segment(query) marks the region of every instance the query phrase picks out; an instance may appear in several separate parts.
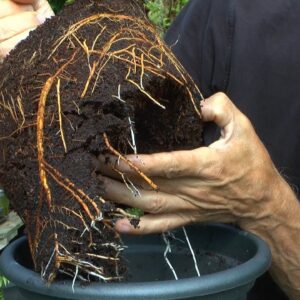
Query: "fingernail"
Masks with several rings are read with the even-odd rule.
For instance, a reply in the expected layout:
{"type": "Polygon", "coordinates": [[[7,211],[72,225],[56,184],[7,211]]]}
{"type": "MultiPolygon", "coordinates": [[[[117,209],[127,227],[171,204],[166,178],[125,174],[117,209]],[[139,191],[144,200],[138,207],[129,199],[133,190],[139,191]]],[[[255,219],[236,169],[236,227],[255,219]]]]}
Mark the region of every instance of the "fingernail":
{"type": "Polygon", "coordinates": [[[118,232],[123,233],[127,233],[131,232],[132,228],[133,227],[129,224],[118,222],[116,224],[116,228],[118,232]]]}

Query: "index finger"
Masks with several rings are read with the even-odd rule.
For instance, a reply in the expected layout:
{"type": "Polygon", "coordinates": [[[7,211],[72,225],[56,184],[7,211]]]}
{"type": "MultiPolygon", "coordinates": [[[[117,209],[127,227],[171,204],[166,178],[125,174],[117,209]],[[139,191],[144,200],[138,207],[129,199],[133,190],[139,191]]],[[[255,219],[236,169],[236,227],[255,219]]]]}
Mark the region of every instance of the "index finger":
{"type": "Polygon", "coordinates": [[[16,3],[9,1],[2,1],[2,2],[0,5],[1,8],[0,13],[0,18],[1,18],[15,14],[20,12],[29,11],[33,11],[33,6],[31,5],[17,5],[16,3]]]}
{"type": "MultiPolygon", "coordinates": [[[[197,149],[191,150],[156,153],[147,155],[129,155],[125,157],[142,172],[148,176],[153,177],[162,177],[170,179],[188,176],[201,176],[203,170],[217,161],[217,157],[216,150],[206,147],[202,147],[197,149]]],[[[109,156],[109,158],[101,156],[100,158],[100,164],[109,164],[113,165],[117,164],[118,168],[120,171],[130,175],[135,175],[136,171],[129,164],[122,160],[120,160],[116,157],[109,156]]]]}
{"type": "Polygon", "coordinates": [[[183,214],[170,214],[166,214],[158,215],[153,215],[149,214],[144,216],[140,218],[140,222],[138,227],[134,228],[128,219],[121,219],[116,222],[115,228],[118,232],[124,234],[141,235],[166,232],[171,230],[185,225],[191,223],[191,219],[183,214]]]}
{"type": "Polygon", "coordinates": [[[39,22],[36,16],[36,13],[31,11],[25,11],[11,16],[2,18],[0,21],[0,42],[3,42],[19,34],[28,30],[31,30],[35,28],[39,25],[39,22]]]}
{"type": "Polygon", "coordinates": [[[47,0],[11,0],[14,2],[20,4],[31,4],[36,12],[37,12],[40,23],[43,23],[47,17],[48,18],[49,18],[55,15],[50,5],[47,0]]]}

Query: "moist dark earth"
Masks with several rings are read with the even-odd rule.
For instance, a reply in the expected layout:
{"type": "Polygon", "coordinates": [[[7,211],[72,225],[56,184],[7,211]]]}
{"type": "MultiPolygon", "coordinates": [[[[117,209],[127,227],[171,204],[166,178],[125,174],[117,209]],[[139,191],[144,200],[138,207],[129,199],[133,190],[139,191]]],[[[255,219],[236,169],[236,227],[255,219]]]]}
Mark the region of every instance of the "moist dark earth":
{"type": "Polygon", "coordinates": [[[154,28],[147,20],[142,6],[138,0],[79,0],[34,31],[11,52],[0,68],[0,180],[14,208],[24,221],[35,268],[46,280],[51,281],[61,274],[86,280],[98,279],[106,281],[120,280],[127,269],[121,255],[122,241],[113,228],[113,220],[121,215],[119,209],[102,198],[103,188],[94,165],[99,155],[113,154],[112,148],[123,155],[133,153],[132,131],[134,132],[137,153],[149,153],[197,148],[202,142],[202,126],[200,108],[201,94],[189,76],[161,40],[154,28]],[[108,137],[105,143],[104,134],[108,137]]]}

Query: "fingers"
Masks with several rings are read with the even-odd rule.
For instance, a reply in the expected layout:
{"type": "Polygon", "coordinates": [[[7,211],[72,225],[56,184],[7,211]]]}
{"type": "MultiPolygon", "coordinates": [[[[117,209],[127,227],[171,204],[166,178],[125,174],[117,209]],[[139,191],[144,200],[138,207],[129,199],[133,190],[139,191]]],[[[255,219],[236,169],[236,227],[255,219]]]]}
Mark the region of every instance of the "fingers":
{"type": "Polygon", "coordinates": [[[140,222],[138,228],[134,228],[130,223],[129,219],[122,219],[117,221],[115,225],[115,229],[120,233],[137,235],[157,233],[166,232],[181,226],[183,226],[192,222],[184,215],[162,214],[164,215],[146,215],[140,218],[140,222]]]}
{"type": "Polygon", "coordinates": [[[41,24],[42,23],[46,20],[46,19],[51,17],[54,16],[54,13],[51,8],[48,2],[49,1],[43,0],[36,0],[33,5],[34,7],[34,9],[37,13],[38,18],[41,24]]]}
{"type": "Polygon", "coordinates": [[[186,213],[168,214],[160,214],[156,215],[148,214],[140,218],[140,222],[138,227],[136,228],[131,224],[129,220],[125,218],[117,221],[115,225],[115,229],[120,233],[127,234],[139,235],[156,233],[160,233],[170,231],[176,228],[184,226],[191,223],[210,222],[235,223],[236,219],[232,215],[222,211],[216,212],[207,212],[203,211],[203,213],[191,212],[186,213]]]}
{"type": "Polygon", "coordinates": [[[99,156],[93,163],[95,167],[95,170],[108,177],[109,177],[121,180],[121,173],[123,173],[119,171],[119,163],[118,159],[114,156],[99,156]]]}
{"type": "MultiPolygon", "coordinates": [[[[2,3],[1,4],[1,9],[2,11],[4,6],[10,6],[15,15],[17,12],[22,11],[27,7],[30,7],[36,11],[39,19],[40,19],[40,23],[43,23],[46,18],[52,17],[55,14],[52,10],[50,5],[47,0],[14,0],[10,1],[6,1],[2,3]]],[[[3,12],[0,12],[0,18],[2,13],[3,12]]]]}
{"type": "Polygon", "coordinates": [[[177,151],[165,153],[158,153],[149,155],[129,156],[127,157],[143,172],[149,176],[169,178],[169,179],[181,177],[190,174],[190,170],[191,162],[193,161],[195,162],[197,158],[197,153],[192,150],[190,151],[177,151]]]}
{"type": "Polygon", "coordinates": [[[141,209],[146,212],[154,214],[175,212],[182,211],[192,210],[193,209],[192,205],[188,202],[184,201],[180,198],[175,195],[171,195],[163,192],[157,191],[149,191],[141,189],[130,182],[126,182],[126,186],[125,184],[109,178],[101,178],[104,184],[105,188],[103,196],[105,199],[122,204],[132,207],[135,207],[141,209]]]}
{"type": "MultiPolygon", "coordinates": [[[[151,177],[161,177],[170,179],[191,176],[200,176],[203,171],[217,161],[218,157],[215,149],[211,149],[206,147],[202,147],[194,150],[169,152],[146,155],[128,155],[127,158],[142,172],[151,177]]],[[[102,174],[107,174],[109,177],[112,173],[111,166],[116,165],[117,158],[109,155],[109,162],[107,162],[107,156],[99,156],[99,169],[102,174]]],[[[136,171],[131,168],[126,162],[120,161],[117,165],[117,167],[120,171],[132,176],[136,175],[136,171]]]]}
{"type": "Polygon", "coordinates": [[[0,43],[0,58],[3,57],[5,57],[20,41],[24,39],[28,36],[31,30],[32,29],[28,30],[16,35],[10,39],[0,43]]]}
{"type": "Polygon", "coordinates": [[[2,1],[0,5],[0,19],[4,17],[13,15],[17,13],[28,11],[33,11],[33,6],[31,5],[17,5],[16,3],[9,1],[2,1]]]}
{"type": "Polygon", "coordinates": [[[232,120],[234,116],[234,114],[237,109],[227,96],[223,93],[218,93],[202,101],[201,104],[203,120],[205,121],[209,121],[214,122],[221,128],[223,128],[227,126],[232,120]]]}
{"type": "Polygon", "coordinates": [[[44,22],[46,18],[53,16],[54,14],[50,6],[46,0],[26,0],[10,1],[6,0],[1,2],[0,3],[0,59],[3,59],[19,42],[27,37],[30,31],[34,29],[39,25],[44,22]]]}
{"type": "Polygon", "coordinates": [[[232,137],[236,137],[240,135],[245,135],[245,132],[253,129],[252,125],[248,119],[232,102],[224,93],[218,93],[202,101],[202,113],[204,121],[211,121],[216,123],[221,129],[221,138],[228,140],[232,137]]]}
{"type": "Polygon", "coordinates": [[[22,12],[18,14],[2,18],[0,21],[0,42],[2,42],[11,38],[21,33],[35,28],[40,24],[37,18],[36,12],[32,12],[28,11],[26,12],[22,12]]]}

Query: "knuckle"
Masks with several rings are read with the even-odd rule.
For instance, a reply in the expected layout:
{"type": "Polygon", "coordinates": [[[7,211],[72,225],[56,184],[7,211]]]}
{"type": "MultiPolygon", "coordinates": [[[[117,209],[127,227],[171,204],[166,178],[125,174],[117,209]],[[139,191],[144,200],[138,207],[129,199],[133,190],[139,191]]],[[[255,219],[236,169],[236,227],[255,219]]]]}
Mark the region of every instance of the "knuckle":
{"type": "Polygon", "coordinates": [[[219,152],[215,150],[213,157],[208,161],[207,161],[201,169],[198,175],[199,177],[203,177],[209,180],[217,180],[226,176],[226,170],[227,162],[228,158],[223,155],[219,155],[221,154],[219,152]]]}
{"type": "Polygon", "coordinates": [[[223,119],[222,118],[223,114],[229,111],[229,104],[226,102],[221,98],[219,98],[214,101],[212,109],[214,116],[215,120],[223,119]]]}
{"type": "Polygon", "coordinates": [[[181,172],[181,170],[177,162],[177,158],[175,154],[172,152],[168,155],[170,155],[170,161],[168,165],[165,169],[164,174],[167,179],[170,179],[175,178],[179,176],[181,172]]]}
{"type": "Polygon", "coordinates": [[[222,92],[218,92],[214,97],[214,108],[217,114],[219,114],[219,115],[225,111],[230,110],[232,110],[233,106],[234,106],[230,99],[229,98],[226,94],[222,92]]]}
{"type": "Polygon", "coordinates": [[[206,176],[207,174],[207,179],[220,182],[224,180],[226,177],[226,173],[225,169],[223,165],[216,165],[218,166],[213,166],[207,170],[206,176]]]}
{"type": "Polygon", "coordinates": [[[244,129],[248,129],[248,130],[253,128],[252,125],[251,121],[249,120],[247,116],[241,113],[239,117],[239,121],[240,127],[244,129]]]}
{"type": "Polygon", "coordinates": [[[222,181],[226,178],[225,174],[225,170],[223,166],[221,165],[217,166],[211,171],[211,178],[215,180],[222,181]]]}
{"type": "Polygon", "coordinates": [[[152,213],[153,214],[157,214],[163,212],[163,211],[165,207],[165,202],[163,198],[158,194],[151,200],[153,201],[149,201],[148,208],[147,207],[148,212],[152,213]]]}
{"type": "Polygon", "coordinates": [[[225,93],[221,92],[217,92],[219,93],[216,93],[214,97],[214,101],[222,107],[227,105],[231,102],[230,101],[228,97],[225,93]]]}
{"type": "Polygon", "coordinates": [[[168,218],[164,223],[163,225],[162,232],[168,232],[172,230],[173,228],[172,223],[168,218]]]}
{"type": "Polygon", "coordinates": [[[174,170],[174,167],[170,166],[169,168],[165,170],[165,176],[167,179],[171,179],[175,177],[176,177],[177,172],[175,168],[174,170]]]}

